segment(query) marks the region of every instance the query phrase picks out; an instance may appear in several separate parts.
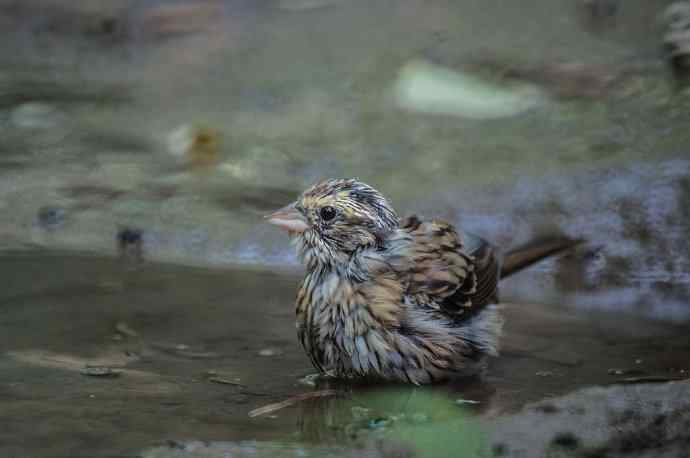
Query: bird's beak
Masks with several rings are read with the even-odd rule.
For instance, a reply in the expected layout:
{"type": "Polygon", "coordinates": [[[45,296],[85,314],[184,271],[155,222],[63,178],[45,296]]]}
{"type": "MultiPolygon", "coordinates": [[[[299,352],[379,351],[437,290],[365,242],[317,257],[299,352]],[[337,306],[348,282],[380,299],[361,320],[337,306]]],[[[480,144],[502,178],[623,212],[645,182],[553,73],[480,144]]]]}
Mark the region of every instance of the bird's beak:
{"type": "Polygon", "coordinates": [[[309,227],[307,222],[302,214],[295,208],[295,204],[293,203],[270,214],[265,217],[269,223],[278,226],[278,227],[287,231],[291,234],[305,232],[309,227]]]}

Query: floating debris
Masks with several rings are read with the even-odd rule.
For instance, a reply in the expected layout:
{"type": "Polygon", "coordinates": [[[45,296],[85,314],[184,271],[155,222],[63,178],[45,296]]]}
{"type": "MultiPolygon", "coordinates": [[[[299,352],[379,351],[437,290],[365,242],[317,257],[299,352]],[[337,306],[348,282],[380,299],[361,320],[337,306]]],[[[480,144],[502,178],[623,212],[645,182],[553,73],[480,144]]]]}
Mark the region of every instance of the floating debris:
{"type": "Polygon", "coordinates": [[[534,374],[537,376],[542,377],[551,377],[555,375],[554,372],[550,371],[538,371],[534,374]]]}
{"type": "Polygon", "coordinates": [[[110,367],[102,366],[88,366],[88,365],[79,372],[83,375],[88,376],[110,378],[119,377],[123,371],[114,369],[110,367]]]}
{"type": "Polygon", "coordinates": [[[217,376],[213,376],[206,379],[210,382],[221,384],[231,385],[236,386],[245,387],[246,385],[239,382],[240,381],[235,381],[224,378],[217,376]]]}
{"type": "Polygon", "coordinates": [[[314,387],[321,378],[321,374],[317,373],[313,373],[315,374],[310,374],[306,376],[299,379],[298,382],[301,384],[314,387]]]}
{"type": "Polygon", "coordinates": [[[404,109],[423,113],[452,115],[475,119],[488,119],[514,116],[544,103],[546,99],[545,94],[534,85],[525,83],[518,83],[502,85],[492,83],[472,74],[458,72],[422,61],[413,61],[403,66],[393,90],[399,106],[404,109]]]}
{"type": "Polygon", "coordinates": [[[480,404],[480,401],[465,399],[456,399],[455,402],[456,404],[461,405],[465,405],[469,404],[471,405],[480,404]]]}
{"type": "Polygon", "coordinates": [[[268,414],[306,400],[323,397],[334,396],[338,394],[337,390],[331,389],[322,390],[299,394],[277,403],[273,403],[250,411],[248,415],[253,418],[258,416],[268,414]]]}
{"type": "Polygon", "coordinates": [[[167,141],[169,152],[175,156],[182,158],[192,167],[206,167],[218,165],[219,157],[219,140],[220,136],[218,131],[214,129],[206,127],[200,127],[187,124],[179,127],[169,134],[167,141]]]}

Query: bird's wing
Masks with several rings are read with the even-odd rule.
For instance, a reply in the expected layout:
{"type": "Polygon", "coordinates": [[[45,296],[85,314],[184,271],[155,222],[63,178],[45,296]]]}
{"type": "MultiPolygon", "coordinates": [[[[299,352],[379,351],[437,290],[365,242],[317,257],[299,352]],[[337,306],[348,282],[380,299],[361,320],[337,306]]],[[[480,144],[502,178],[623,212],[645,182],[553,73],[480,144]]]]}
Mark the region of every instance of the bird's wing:
{"type": "Polygon", "coordinates": [[[422,221],[413,215],[402,221],[401,229],[412,237],[406,263],[396,263],[405,270],[399,273],[407,276],[407,286],[408,294],[428,297],[431,303],[439,307],[441,311],[458,318],[464,318],[471,315],[497,300],[497,285],[499,280],[500,262],[495,250],[489,243],[479,237],[465,233],[459,234],[451,224],[439,221],[422,221]]]}

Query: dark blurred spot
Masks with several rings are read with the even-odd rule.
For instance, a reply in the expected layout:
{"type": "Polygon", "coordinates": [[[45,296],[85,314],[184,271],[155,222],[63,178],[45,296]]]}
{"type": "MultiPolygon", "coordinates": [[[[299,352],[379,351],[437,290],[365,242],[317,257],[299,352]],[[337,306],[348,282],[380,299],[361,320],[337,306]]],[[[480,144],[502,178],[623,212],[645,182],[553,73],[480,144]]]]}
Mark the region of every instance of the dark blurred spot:
{"type": "Polygon", "coordinates": [[[653,424],[653,425],[657,427],[661,426],[665,423],[667,419],[666,415],[660,414],[654,419],[653,424]]]}
{"type": "Polygon", "coordinates": [[[577,448],[580,442],[578,438],[572,433],[568,432],[563,432],[565,433],[560,433],[555,436],[552,441],[552,444],[561,447],[571,449],[577,448]]]}
{"type": "Polygon", "coordinates": [[[139,261],[143,259],[143,234],[142,230],[134,228],[123,228],[118,231],[117,236],[116,236],[119,254],[124,259],[128,259],[136,261],[139,261]]]}
{"type": "Polygon", "coordinates": [[[549,414],[553,413],[557,413],[559,410],[557,407],[552,404],[542,404],[535,406],[534,409],[540,412],[549,414]]]}
{"type": "Polygon", "coordinates": [[[38,210],[37,222],[40,227],[46,230],[50,230],[51,231],[59,228],[65,223],[66,217],[66,212],[64,208],[55,206],[45,206],[38,210]]]}
{"type": "Polygon", "coordinates": [[[502,456],[506,455],[507,451],[507,447],[505,444],[501,443],[495,443],[497,444],[493,444],[492,449],[493,454],[496,456],[502,456]]]}
{"type": "Polygon", "coordinates": [[[101,31],[105,34],[109,35],[113,35],[117,30],[119,23],[117,19],[113,18],[105,18],[100,21],[99,27],[101,31]]]}
{"type": "Polygon", "coordinates": [[[181,442],[174,440],[170,440],[170,439],[165,441],[166,445],[170,448],[172,449],[185,450],[186,448],[185,444],[181,442]]]}

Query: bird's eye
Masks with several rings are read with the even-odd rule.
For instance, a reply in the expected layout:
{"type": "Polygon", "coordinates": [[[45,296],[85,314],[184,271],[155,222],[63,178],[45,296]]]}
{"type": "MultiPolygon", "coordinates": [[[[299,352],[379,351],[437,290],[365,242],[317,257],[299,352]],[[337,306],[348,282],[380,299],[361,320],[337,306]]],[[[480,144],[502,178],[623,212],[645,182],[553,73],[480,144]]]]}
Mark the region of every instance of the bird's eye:
{"type": "Polygon", "coordinates": [[[320,215],[323,221],[330,221],[334,219],[337,213],[336,209],[334,207],[330,206],[326,206],[320,209],[320,215]]]}

